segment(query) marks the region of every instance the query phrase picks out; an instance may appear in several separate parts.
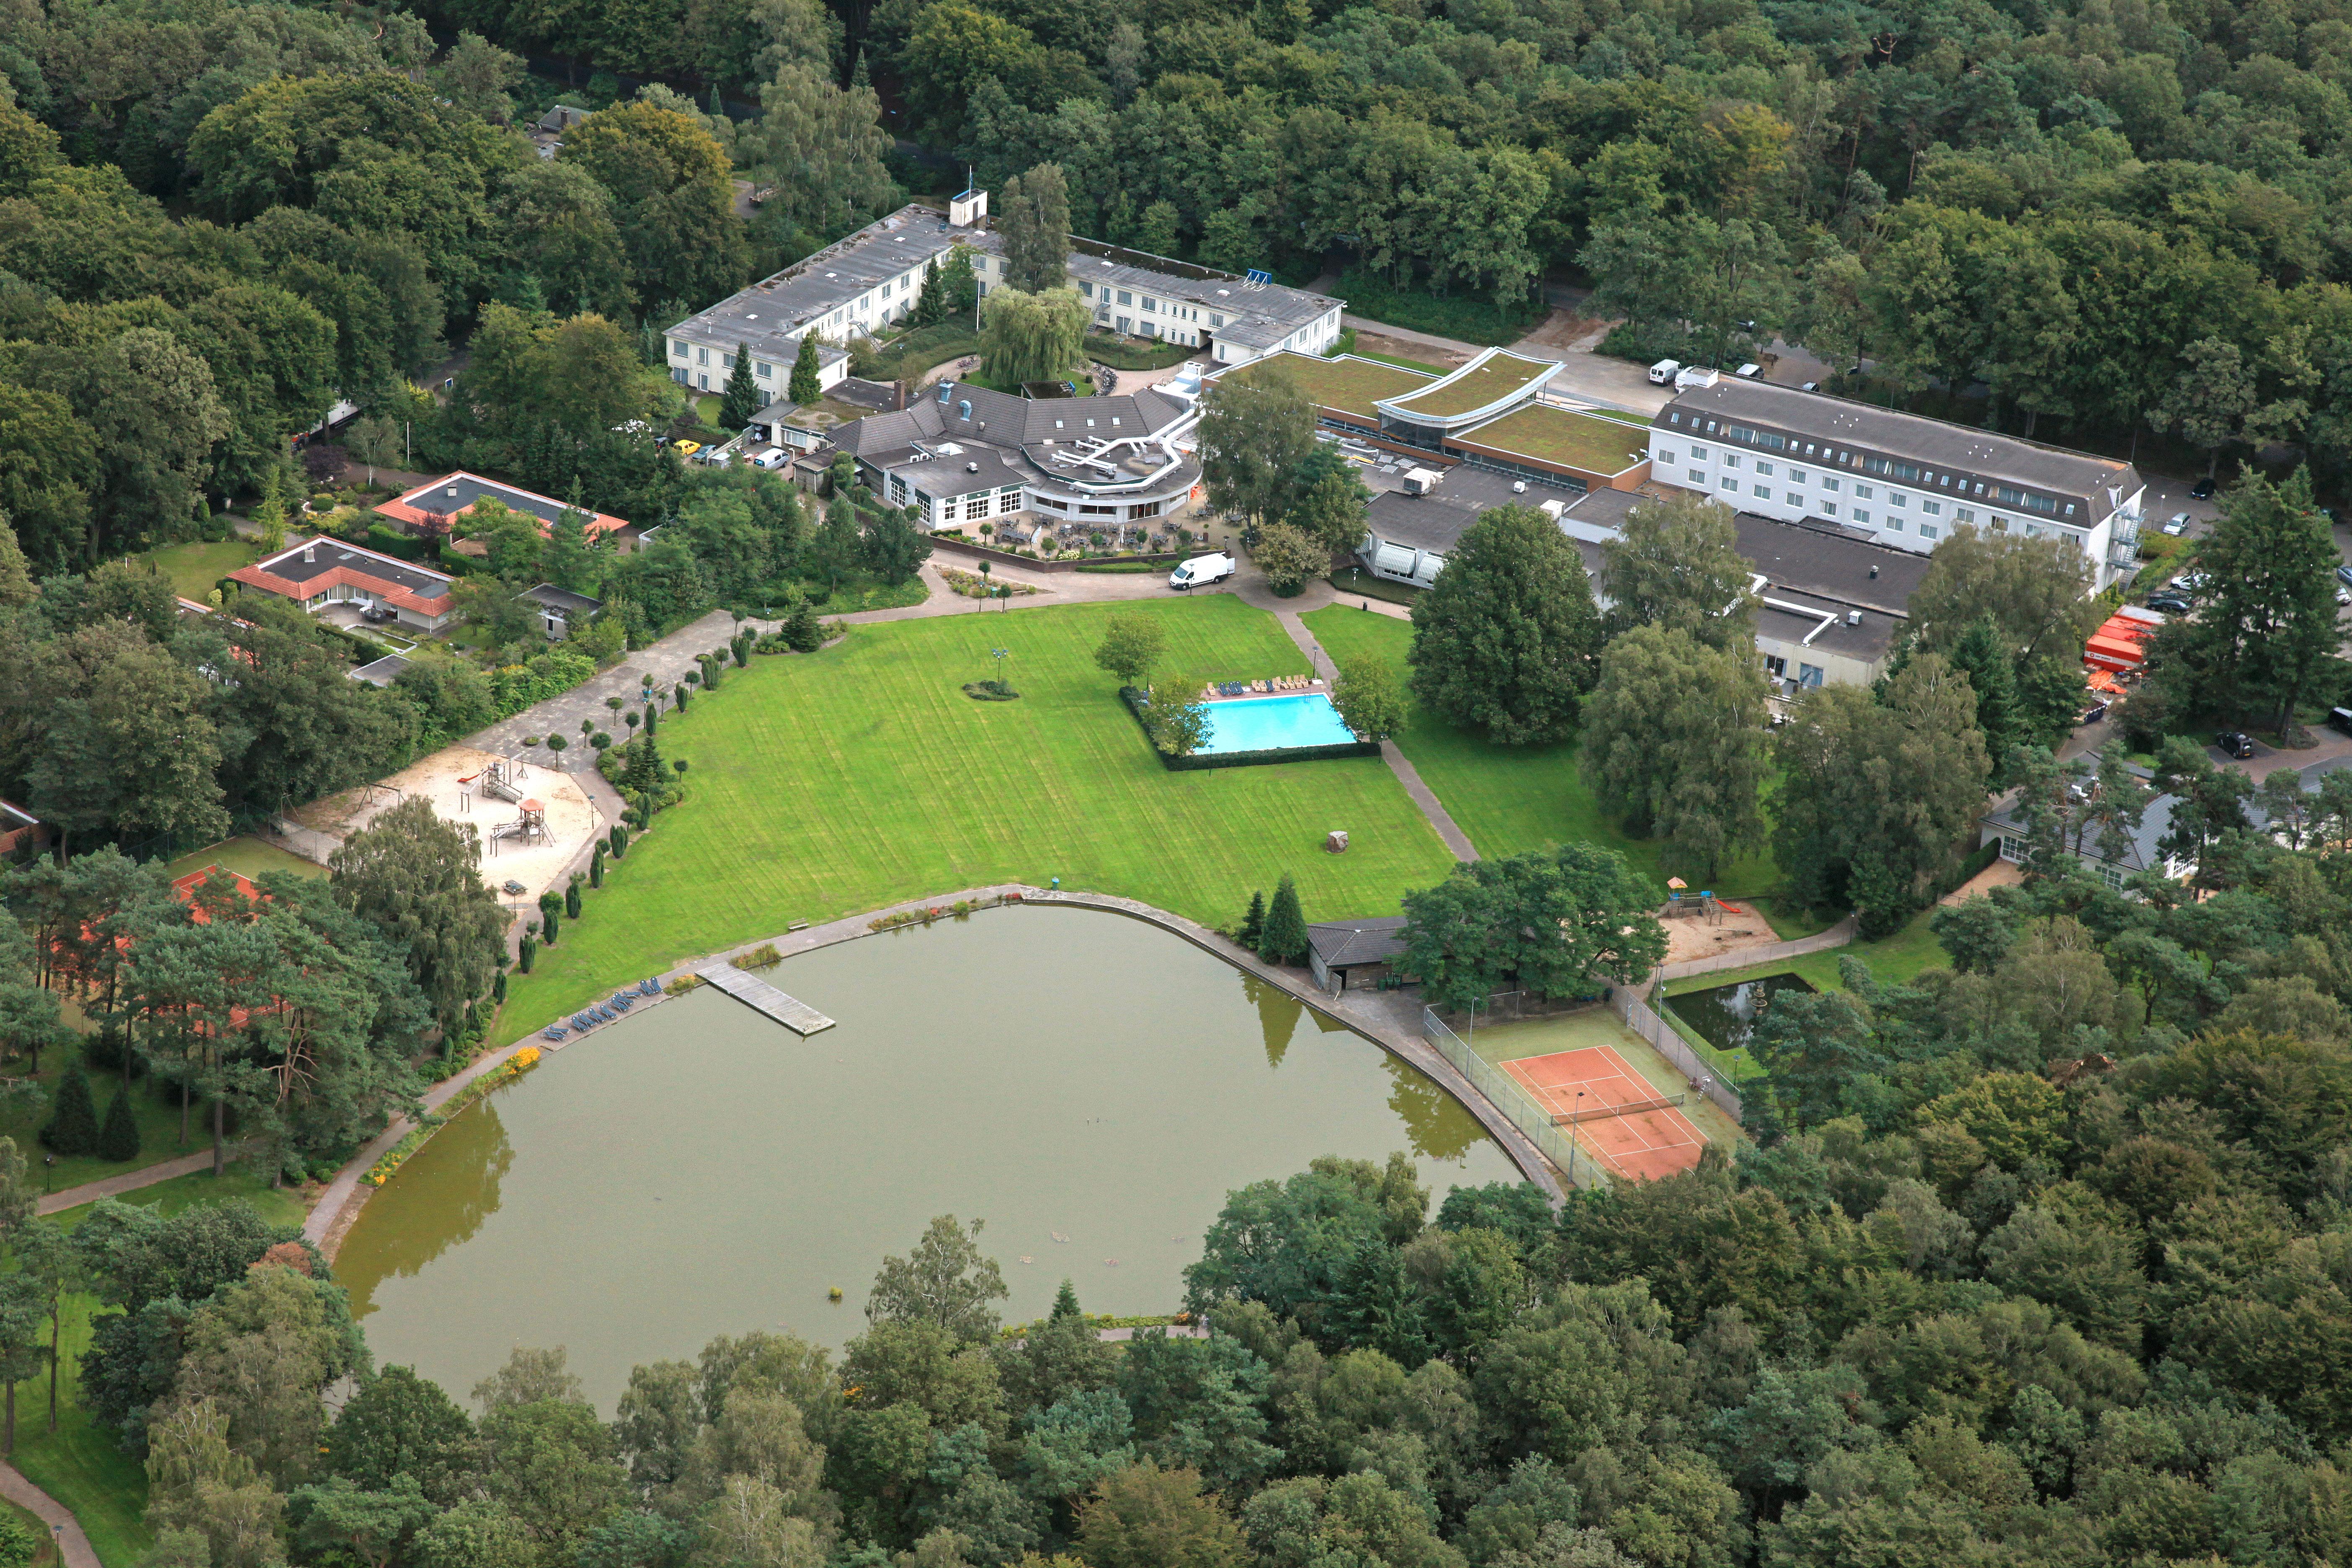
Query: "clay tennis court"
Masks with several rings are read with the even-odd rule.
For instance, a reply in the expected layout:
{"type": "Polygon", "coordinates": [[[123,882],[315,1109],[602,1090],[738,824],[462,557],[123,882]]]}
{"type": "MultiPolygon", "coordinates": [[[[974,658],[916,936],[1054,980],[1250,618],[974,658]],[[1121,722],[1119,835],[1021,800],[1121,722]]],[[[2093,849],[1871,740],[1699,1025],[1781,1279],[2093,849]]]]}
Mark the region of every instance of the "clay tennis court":
{"type": "Polygon", "coordinates": [[[1661,1091],[1610,1047],[1594,1047],[1505,1061],[1502,1065],[1541,1108],[1561,1119],[1575,1118],[1566,1129],[1618,1175],[1641,1179],[1659,1178],[1695,1167],[1706,1144],[1706,1137],[1680,1109],[1661,1102],[1661,1091]],[[1611,1107],[1636,1107],[1623,1114],[1610,1114],[1611,1107]]]}

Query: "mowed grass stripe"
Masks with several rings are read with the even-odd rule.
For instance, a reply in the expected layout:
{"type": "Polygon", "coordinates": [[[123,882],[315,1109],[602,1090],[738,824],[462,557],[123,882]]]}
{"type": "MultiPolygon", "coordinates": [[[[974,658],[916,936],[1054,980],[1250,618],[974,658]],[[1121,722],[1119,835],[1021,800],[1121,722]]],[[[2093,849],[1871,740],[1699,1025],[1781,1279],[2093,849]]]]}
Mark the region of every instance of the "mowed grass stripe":
{"type": "MultiPolygon", "coordinates": [[[[1575,741],[1547,746],[1499,746],[1424,711],[1408,698],[1410,718],[1395,740],[1482,857],[1499,857],[1574,841],[1599,844],[1621,850],[1632,865],[1653,879],[1663,900],[1666,876],[1660,864],[1666,840],[1633,838],[1602,812],[1578,767],[1575,741]]],[[[1405,677],[1412,634],[1408,622],[1337,604],[1302,617],[1318,640],[1337,661],[1367,653],[1382,658],[1405,677]]],[[[1782,879],[1767,853],[1734,861],[1713,883],[1714,889],[1732,898],[1751,897],[1774,888],[1782,879]]]]}
{"type": "Polygon", "coordinates": [[[689,797],[631,849],[529,977],[516,978],[498,1037],[514,1039],[619,986],[692,956],[778,933],[794,919],[819,921],[961,888],[1011,881],[1119,893],[1214,925],[1237,920],[1250,892],[1293,873],[1310,920],[1392,912],[1403,892],[1441,880],[1453,860],[1382,762],[1366,758],[1188,773],[1163,770],[1092,656],[1108,616],[1123,608],[1160,621],[1173,669],[1205,679],[1307,674],[1307,660],[1270,616],[1226,595],[1187,599],[967,615],[858,627],[843,646],[811,657],[756,658],[660,727],[664,754],[688,760],[689,797]],[[960,687],[996,673],[990,648],[1011,649],[1003,673],[1021,700],[976,703],[960,687]],[[1319,847],[1333,827],[1351,833],[1350,851],[1332,857],[1319,847]]]}

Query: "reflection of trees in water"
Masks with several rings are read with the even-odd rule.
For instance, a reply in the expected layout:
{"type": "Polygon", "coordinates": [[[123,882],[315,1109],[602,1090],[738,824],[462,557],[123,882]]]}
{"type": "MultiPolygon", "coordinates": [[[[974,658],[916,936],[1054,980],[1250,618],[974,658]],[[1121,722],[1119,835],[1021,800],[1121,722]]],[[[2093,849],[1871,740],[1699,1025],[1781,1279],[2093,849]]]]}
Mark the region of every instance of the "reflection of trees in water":
{"type": "Polygon", "coordinates": [[[1405,1124],[1415,1153],[1429,1158],[1457,1160],[1488,1136],[1474,1115],[1425,1074],[1385,1051],[1381,1054],[1392,1082],[1388,1105],[1405,1124]]]}
{"type": "Polygon", "coordinates": [[[1302,1014],[1307,1011],[1304,1005],[1280,988],[1244,973],[1241,976],[1244,997],[1258,1011],[1268,1067],[1279,1068],[1302,1014]]]}
{"type": "Polygon", "coordinates": [[[449,1249],[472,1238],[501,1204],[501,1182],[516,1157],[493,1100],[485,1100],[444,1128],[405,1164],[391,1187],[375,1194],[354,1228],[352,1263],[369,1268],[379,1278],[413,1277],[449,1249]]]}

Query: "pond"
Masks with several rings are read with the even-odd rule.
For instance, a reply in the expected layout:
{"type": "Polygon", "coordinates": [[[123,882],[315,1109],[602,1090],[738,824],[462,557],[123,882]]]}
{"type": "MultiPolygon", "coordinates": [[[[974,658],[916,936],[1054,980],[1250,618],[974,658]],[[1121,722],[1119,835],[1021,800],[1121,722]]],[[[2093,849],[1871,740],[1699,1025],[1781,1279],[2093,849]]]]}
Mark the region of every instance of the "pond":
{"type": "Polygon", "coordinates": [[[593,1400],[608,1411],[634,1363],[693,1355],[714,1333],[783,1329],[834,1346],[864,1329],[864,1293],[884,1255],[905,1255],[933,1215],[984,1219],[982,1246],[1003,1266],[1010,1321],[1043,1316],[1066,1276],[1089,1311],[1150,1314],[1181,1307],[1181,1276],[1231,1188],[1293,1174],[1323,1152],[1376,1160],[1406,1149],[1439,1203],[1450,1186],[1519,1178],[1466,1109],[1377,1046],[1167,931],[1110,913],[1036,906],[858,940],[788,959],[761,976],[840,1021],[805,1041],[709,986],[626,1018],[568,1047],[449,1124],[372,1198],[337,1261],[379,1364],[413,1363],[461,1399],[518,1344],[565,1344],[593,1400]]]}
{"type": "Polygon", "coordinates": [[[1772,998],[1786,991],[1811,992],[1815,988],[1801,976],[1790,972],[1675,995],[1667,1004],[1675,1017],[1718,1050],[1727,1053],[1745,1051],[1749,1042],[1752,1026],[1759,1014],[1769,1010],[1772,998]]]}

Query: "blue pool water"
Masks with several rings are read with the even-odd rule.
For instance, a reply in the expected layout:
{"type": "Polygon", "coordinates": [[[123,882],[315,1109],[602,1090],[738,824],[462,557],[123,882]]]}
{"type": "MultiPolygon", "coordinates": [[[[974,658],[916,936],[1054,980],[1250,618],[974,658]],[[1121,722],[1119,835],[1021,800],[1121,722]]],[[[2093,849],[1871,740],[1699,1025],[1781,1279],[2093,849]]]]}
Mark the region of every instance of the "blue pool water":
{"type": "Polygon", "coordinates": [[[1207,753],[1262,751],[1352,743],[1356,740],[1328,696],[1318,692],[1207,704],[1210,725],[1209,736],[1198,751],[1207,753]]]}

